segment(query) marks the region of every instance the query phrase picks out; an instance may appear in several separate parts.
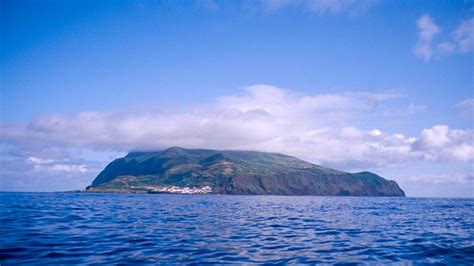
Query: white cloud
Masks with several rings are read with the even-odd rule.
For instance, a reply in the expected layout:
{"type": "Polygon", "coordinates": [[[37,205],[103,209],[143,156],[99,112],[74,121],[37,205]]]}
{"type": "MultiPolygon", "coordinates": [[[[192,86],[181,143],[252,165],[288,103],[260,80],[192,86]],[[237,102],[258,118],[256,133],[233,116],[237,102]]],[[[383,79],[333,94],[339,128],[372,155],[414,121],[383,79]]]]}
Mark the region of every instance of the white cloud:
{"type": "Polygon", "coordinates": [[[288,0],[263,0],[262,3],[264,9],[268,11],[273,11],[282,9],[287,7],[293,4],[296,4],[296,1],[288,0]]]}
{"type": "Polygon", "coordinates": [[[348,13],[352,15],[356,15],[366,10],[375,5],[379,1],[375,0],[263,0],[261,2],[262,8],[266,11],[275,11],[287,8],[293,7],[300,8],[306,11],[311,12],[318,15],[348,13]]]}
{"type": "Polygon", "coordinates": [[[88,161],[80,159],[67,159],[51,158],[47,157],[43,158],[35,157],[34,159],[28,158],[26,160],[18,159],[13,159],[7,160],[3,156],[0,159],[0,189],[6,191],[61,191],[77,189],[84,189],[98,173],[102,169],[104,168],[107,162],[88,161]]]}
{"type": "Polygon", "coordinates": [[[383,133],[379,130],[377,129],[373,129],[367,133],[371,134],[369,135],[376,137],[381,135],[383,133]]]}
{"type": "Polygon", "coordinates": [[[467,98],[463,100],[457,104],[458,107],[471,109],[474,108],[474,98],[467,98]]]}
{"type": "Polygon", "coordinates": [[[307,5],[309,10],[316,13],[321,14],[332,14],[344,12],[349,12],[352,14],[356,14],[360,12],[364,11],[374,5],[375,5],[376,1],[372,0],[358,0],[360,1],[354,0],[315,0],[311,1],[307,1],[307,5]]]}
{"type": "Polygon", "coordinates": [[[411,103],[410,103],[407,108],[408,113],[413,113],[424,112],[429,108],[425,105],[418,105],[411,103]]]}
{"type": "Polygon", "coordinates": [[[467,98],[456,104],[456,107],[460,108],[462,116],[466,118],[470,121],[471,121],[471,125],[474,125],[474,98],[467,98]]]}
{"type": "Polygon", "coordinates": [[[437,45],[437,50],[442,54],[450,54],[456,51],[456,46],[452,43],[448,41],[444,41],[446,42],[442,42],[437,45]]]}
{"type": "Polygon", "coordinates": [[[426,61],[429,61],[435,58],[452,54],[464,54],[472,51],[474,47],[474,18],[467,19],[461,22],[456,29],[451,32],[450,37],[443,41],[436,44],[434,41],[435,36],[441,33],[440,27],[436,25],[432,17],[428,15],[423,15],[417,20],[418,36],[418,40],[413,50],[414,54],[426,61]]]}
{"type": "Polygon", "coordinates": [[[28,157],[25,161],[26,164],[34,166],[32,172],[41,172],[64,173],[87,173],[88,169],[86,164],[80,164],[67,159],[58,160],[56,159],[44,158],[32,157],[28,157]]]}
{"type": "Polygon", "coordinates": [[[436,125],[431,128],[422,130],[420,138],[416,140],[413,146],[415,152],[422,152],[424,160],[433,161],[442,160],[465,161],[474,161],[474,132],[471,130],[452,130],[446,125],[436,125]]]}
{"type": "Polygon", "coordinates": [[[458,27],[454,32],[454,41],[458,51],[461,53],[466,53],[472,51],[474,47],[474,18],[471,18],[461,23],[458,27]]]}
{"type": "Polygon", "coordinates": [[[474,181],[474,175],[473,173],[469,174],[463,173],[451,173],[449,174],[423,174],[411,176],[410,179],[411,181],[415,181],[419,183],[431,183],[444,184],[455,183],[457,184],[462,183],[460,184],[473,183],[474,181]]]}
{"type": "Polygon", "coordinates": [[[427,61],[431,60],[433,56],[433,46],[432,44],[434,36],[440,32],[440,28],[436,25],[433,19],[428,15],[423,15],[417,20],[416,24],[418,29],[418,41],[413,51],[415,55],[427,61]]]}
{"type": "Polygon", "coordinates": [[[80,166],[61,167],[61,162],[39,159],[42,150],[57,147],[67,148],[71,147],[111,151],[148,150],[155,150],[173,146],[196,148],[255,150],[287,153],[313,162],[360,169],[368,166],[379,167],[388,166],[404,162],[420,160],[435,161],[474,161],[473,131],[451,129],[445,124],[422,130],[420,136],[406,136],[400,133],[393,134],[377,129],[367,131],[356,126],[359,116],[373,115],[371,107],[375,101],[379,107],[380,103],[400,98],[399,94],[344,93],[340,94],[300,95],[269,85],[254,85],[245,89],[242,94],[221,97],[212,105],[162,110],[115,112],[84,112],[69,116],[50,116],[42,117],[26,125],[2,125],[0,135],[2,142],[28,153],[27,162],[39,165],[47,165],[51,170],[66,171],[79,171],[86,170],[80,166]]]}
{"type": "Polygon", "coordinates": [[[72,164],[50,164],[46,165],[42,164],[38,164],[34,166],[34,170],[32,171],[39,173],[43,172],[62,173],[85,173],[89,170],[85,164],[76,165],[72,164]]]}
{"type": "Polygon", "coordinates": [[[54,162],[54,160],[50,159],[45,159],[34,157],[29,157],[24,161],[28,164],[46,164],[54,162]]]}
{"type": "Polygon", "coordinates": [[[437,46],[439,54],[443,55],[447,55],[455,53],[464,54],[472,51],[474,47],[474,18],[470,18],[462,22],[451,35],[452,35],[451,40],[442,42],[437,46]]]}
{"type": "Polygon", "coordinates": [[[450,140],[448,136],[449,131],[449,127],[445,125],[437,125],[430,129],[424,129],[421,133],[421,140],[423,141],[423,145],[426,147],[441,147],[449,142],[450,140]]]}

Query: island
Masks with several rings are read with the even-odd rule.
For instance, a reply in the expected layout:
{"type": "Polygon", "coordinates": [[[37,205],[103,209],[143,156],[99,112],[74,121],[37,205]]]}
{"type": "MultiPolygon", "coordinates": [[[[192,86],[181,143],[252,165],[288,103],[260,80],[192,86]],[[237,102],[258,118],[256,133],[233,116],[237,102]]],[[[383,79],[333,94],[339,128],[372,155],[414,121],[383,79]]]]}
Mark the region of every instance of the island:
{"type": "Polygon", "coordinates": [[[252,195],[306,195],[329,196],[392,196],[405,197],[404,192],[395,181],[385,179],[371,172],[350,173],[324,167],[304,161],[294,157],[282,154],[250,151],[223,151],[203,149],[188,149],[177,147],[172,147],[165,150],[149,152],[131,152],[124,157],[112,161],[94,180],[91,185],[86,188],[86,192],[139,193],[211,194],[252,195]]]}

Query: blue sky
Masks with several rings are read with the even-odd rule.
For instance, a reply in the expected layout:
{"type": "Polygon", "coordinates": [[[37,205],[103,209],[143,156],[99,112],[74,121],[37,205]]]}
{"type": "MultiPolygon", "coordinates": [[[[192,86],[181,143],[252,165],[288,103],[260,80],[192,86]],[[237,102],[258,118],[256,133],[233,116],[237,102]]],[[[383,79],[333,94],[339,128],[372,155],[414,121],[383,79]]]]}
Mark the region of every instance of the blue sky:
{"type": "Polygon", "coordinates": [[[474,185],[472,163],[474,159],[473,128],[473,5],[467,1],[280,1],[70,1],[1,1],[1,23],[0,78],[2,170],[0,174],[0,190],[25,190],[44,191],[79,188],[88,184],[109,160],[132,149],[158,149],[174,145],[189,147],[228,149],[253,149],[287,153],[314,162],[351,171],[370,170],[395,180],[412,196],[473,196],[474,185]],[[68,175],[69,182],[61,182],[68,175]]]}

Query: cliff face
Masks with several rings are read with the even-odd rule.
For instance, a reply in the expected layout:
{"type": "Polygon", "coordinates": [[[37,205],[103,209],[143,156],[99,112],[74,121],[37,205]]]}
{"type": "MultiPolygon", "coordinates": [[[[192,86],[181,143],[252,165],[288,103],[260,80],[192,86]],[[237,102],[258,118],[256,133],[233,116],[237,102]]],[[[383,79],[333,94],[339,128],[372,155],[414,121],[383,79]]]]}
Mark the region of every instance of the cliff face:
{"type": "Polygon", "coordinates": [[[163,151],[153,152],[131,152],[126,157],[114,160],[97,176],[88,190],[100,192],[115,191],[125,192],[130,191],[159,191],[166,190],[171,187],[180,188],[212,188],[211,193],[224,194],[267,195],[327,195],[358,196],[404,196],[404,192],[399,187],[395,181],[390,181],[370,172],[363,172],[354,174],[318,166],[287,155],[260,152],[187,149],[173,147],[163,151]]]}

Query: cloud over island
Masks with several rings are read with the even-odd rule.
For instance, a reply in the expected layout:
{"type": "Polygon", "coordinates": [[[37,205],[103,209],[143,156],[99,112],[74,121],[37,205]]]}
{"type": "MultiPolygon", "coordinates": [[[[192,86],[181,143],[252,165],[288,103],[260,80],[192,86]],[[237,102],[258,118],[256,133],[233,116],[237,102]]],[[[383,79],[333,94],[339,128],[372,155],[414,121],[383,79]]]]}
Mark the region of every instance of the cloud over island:
{"type": "Polygon", "coordinates": [[[249,149],[281,152],[293,154],[317,162],[353,160],[368,160],[376,164],[392,163],[407,160],[474,160],[472,137],[473,133],[469,130],[450,129],[447,125],[435,125],[422,131],[419,136],[407,136],[399,132],[389,133],[374,129],[363,129],[353,126],[360,115],[371,113],[371,106],[403,96],[395,93],[357,93],[301,95],[270,85],[254,85],[245,89],[242,94],[220,97],[214,104],[205,106],[185,106],[178,108],[109,112],[83,112],[69,116],[61,115],[41,117],[27,124],[3,124],[1,130],[1,140],[15,149],[29,150],[33,156],[35,151],[54,147],[76,147],[103,150],[153,150],[175,145],[193,148],[205,147],[219,149],[249,149]]]}
{"type": "Polygon", "coordinates": [[[347,170],[371,167],[386,167],[414,161],[439,161],[470,162],[474,160],[473,130],[452,129],[446,125],[436,125],[423,129],[417,136],[408,136],[401,132],[386,132],[377,128],[361,128],[357,126],[361,117],[389,114],[390,110],[383,109],[384,103],[405,98],[401,93],[352,93],[303,95],[270,85],[254,85],[244,89],[238,94],[218,98],[213,104],[167,108],[150,108],[111,112],[82,112],[72,115],[56,115],[44,116],[28,123],[2,124],[0,132],[0,139],[9,158],[1,162],[5,166],[1,174],[19,176],[26,171],[31,175],[40,174],[95,175],[103,164],[82,158],[78,160],[69,158],[68,150],[82,150],[125,152],[132,150],[157,150],[172,146],[180,146],[191,148],[254,150],[285,153],[319,164],[337,166],[347,170]]]}

